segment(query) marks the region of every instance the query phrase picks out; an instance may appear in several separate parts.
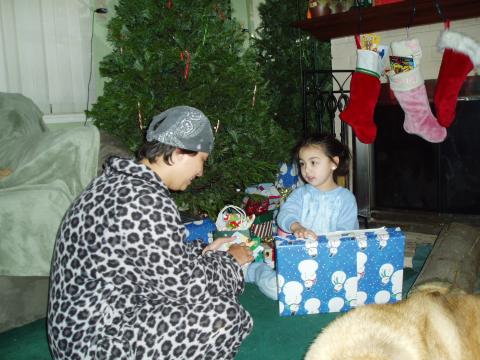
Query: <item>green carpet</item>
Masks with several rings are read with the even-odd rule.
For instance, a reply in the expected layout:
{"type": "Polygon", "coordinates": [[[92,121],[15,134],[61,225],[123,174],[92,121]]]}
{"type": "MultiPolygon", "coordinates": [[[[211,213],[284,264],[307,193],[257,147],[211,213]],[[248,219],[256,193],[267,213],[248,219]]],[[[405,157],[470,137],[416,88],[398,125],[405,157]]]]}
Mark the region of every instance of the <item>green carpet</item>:
{"type": "MultiPolygon", "coordinates": [[[[292,317],[279,317],[278,312],[278,304],[262,295],[258,290],[255,285],[247,284],[245,292],[241,297],[240,301],[250,313],[254,319],[254,328],[252,332],[243,343],[235,360],[298,360],[302,359],[309,345],[322,329],[339,314],[323,314],[292,317]]],[[[0,360],[51,360],[46,339],[46,329],[45,318],[0,334],[0,360]]],[[[417,249],[414,259],[414,269],[404,269],[404,295],[408,292],[432,247],[417,249]]]]}

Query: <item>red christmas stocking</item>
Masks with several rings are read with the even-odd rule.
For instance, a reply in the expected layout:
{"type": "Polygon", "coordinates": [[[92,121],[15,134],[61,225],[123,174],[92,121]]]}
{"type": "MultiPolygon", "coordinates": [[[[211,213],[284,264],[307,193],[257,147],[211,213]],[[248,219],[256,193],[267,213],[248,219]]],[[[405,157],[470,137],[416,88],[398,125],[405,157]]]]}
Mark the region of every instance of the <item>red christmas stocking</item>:
{"type": "Polygon", "coordinates": [[[441,35],[438,46],[440,50],[444,49],[442,61],[435,90],[434,101],[438,121],[443,127],[448,127],[454,122],[457,99],[460,89],[468,74],[474,67],[480,65],[480,45],[472,39],[460,33],[445,30],[441,35]]]}
{"type": "Polygon", "coordinates": [[[445,139],[447,132],[445,128],[439,125],[437,119],[433,116],[428,99],[424,82],[419,66],[422,55],[421,47],[417,38],[405,41],[392,42],[391,47],[393,56],[409,57],[413,58],[416,66],[411,70],[396,74],[392,71],[389,76],[390,82],[390,86],[397,100],[405,113],[403,128],[407,133],[417,135],[430,142],[435,143],[441,142],[445,139]]]}
{"type": "Polygon", "coordinates": [[[352,77],[350,85],[350,99],[344,111],[340,113],[340,119],[351,126],[357,138],[366,145],[374,142],[377,132],[376,126],[373,119],[374,110],[380,93],[379,69],[381,68],[381,59],[377,52],[366,50],[357,50],[357,67],[352,77]]]}

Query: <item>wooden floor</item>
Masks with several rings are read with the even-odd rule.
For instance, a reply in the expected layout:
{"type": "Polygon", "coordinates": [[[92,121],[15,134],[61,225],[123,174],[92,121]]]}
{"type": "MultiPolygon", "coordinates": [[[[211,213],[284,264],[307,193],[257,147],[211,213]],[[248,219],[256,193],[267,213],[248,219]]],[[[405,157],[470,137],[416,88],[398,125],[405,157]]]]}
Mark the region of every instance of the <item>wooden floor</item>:
{"type": "Polygon", "coordinates": [[[480,227],[480,215],[441,214],[395,210],[376,210],[371,212],[371,217],[362,225],[371,228],[376,228],[384,226],[389,227],[400,227],[405,234],[406,239],[405,256],[405,267],[412,267],[412,261],[417,245],[433,244],[444,227],[452,222],[457,222],[480,227]]]}

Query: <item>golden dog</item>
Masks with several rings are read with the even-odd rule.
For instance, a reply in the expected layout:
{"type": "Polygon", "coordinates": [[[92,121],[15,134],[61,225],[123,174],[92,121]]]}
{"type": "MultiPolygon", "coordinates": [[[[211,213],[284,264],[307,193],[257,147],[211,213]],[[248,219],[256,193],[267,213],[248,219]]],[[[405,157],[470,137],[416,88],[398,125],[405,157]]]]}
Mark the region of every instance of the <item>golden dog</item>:
{"type": "Polygon", "coordinates": [[[451,290],[441,284],[430,283],[419,287],[408,299],[394,304],[376,305],[366,305],[355,309],[337,319],[324,329],[322,333],[316,338],[306,354],[305,360],[480,360],[480,295],[470,295],[458,290],[451,290]]]}

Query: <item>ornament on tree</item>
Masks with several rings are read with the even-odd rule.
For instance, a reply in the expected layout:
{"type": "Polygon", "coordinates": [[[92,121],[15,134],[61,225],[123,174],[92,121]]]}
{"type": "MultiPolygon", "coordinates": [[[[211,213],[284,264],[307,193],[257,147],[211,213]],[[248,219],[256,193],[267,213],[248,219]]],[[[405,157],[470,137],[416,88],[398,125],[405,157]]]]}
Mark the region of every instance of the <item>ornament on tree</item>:
{"type": "Polygon", "coordinates": [[[170,9],[173,7],[173,0],[167,0],[166,6],[169,10],[170,9]]]}
{"type": "Polygon", "coordinates": [[[448,30],[448,24],[447,29],[442,33],[438,44],[439,50],[444,50],[440,69],[434,94],[434,101],[437,118],[439,123],[443,126],[448,128],[453,123],[455,116],[455,111],[458,95],[462,85],[470,72],[474,67],[480,65],[480,44],[466,35],[448,30]]]}
{"type": "MultiPolygon", "coordinates": [[[[376,137],[377,129],[373,119],[374,110],[380,93],[380,82],[379,78],[382,70],[382,63],[380,55],[375,51],[363,49],[357,49],[357,66],[350,83],[350,98],[345,110],[340,113],[340,119],[351,126],[357,138],[362,142],[366,144],[373,143],[376,137]]],[[[357,47],[360,48],[360,42],[358,36],[356,36],[357,47]]]]}
{"type": "Polygon", "coordinates": [[[185,50],[180,52],[180,60],[185,62],[184,79],[187,80],[189,75],[190,61],[190,52],[187,50],[185,50]]]}
{"type": "Polygon", "coordinates": [[[445,128],[439,125],[431,110],[422,75],[419,67],[422,56],[421,48],[418,39],[411,39],[411,40],[392,42],[391,47],[393,58],[400,59],[404,59],[406,64],[409,60],[413,60],[411,66],[398,67],[398,73],[395,69],[389,72],[390,87],[399,103],[405,113],[403,128],[407,133],[417,135],[430,142],[435,143],[441,142],[445,139],[447,132],[445,128]]]}
{"type": "Polygon", "coordinates": [[[224,12],[222,10],[218,4],[215,4],[213,7],[214,9],[217,14],[217,15],[220,19],[220,20],[224,21],[226,17],[224,12]]]}
{"type": "Polygon", "coordinates": [[[143,131],[144,128],[143,123],[143,117],[141,111],[141,106],[139,100],[137,103],[137,109],[138,111],[137,116],[138,114],[137,120],[137,124],[139,129],[143,131]]]}

